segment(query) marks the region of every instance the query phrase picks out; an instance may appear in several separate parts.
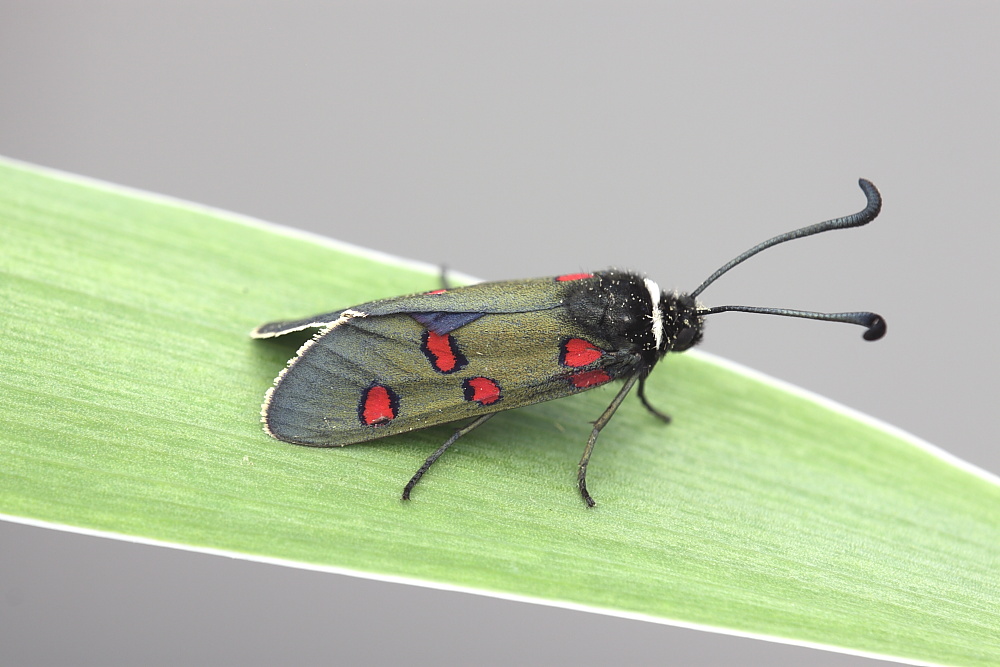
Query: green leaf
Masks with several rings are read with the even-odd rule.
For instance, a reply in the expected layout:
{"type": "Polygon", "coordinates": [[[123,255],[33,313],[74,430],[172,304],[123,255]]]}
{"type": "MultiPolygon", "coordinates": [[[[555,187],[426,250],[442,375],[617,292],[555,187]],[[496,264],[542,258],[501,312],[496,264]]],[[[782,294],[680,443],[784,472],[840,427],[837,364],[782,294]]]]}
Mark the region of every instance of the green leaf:
{"type": "Polygon", "coordinates": [[[294,343],[250,340],[248,330],[266,320],[304,316],[391,295],[435,287],[435,272],[194,206],[0,161],[2,431],[0,435],[0,511],[8,516],[359,573],[425,582],[924,661],[961,665],[1000,664],[1000,489],[997,480],[891,429],[699,354],[667,359],[649,381],[648,394],[678,419],[668,428],[649,416],[635,399],[627,401],[601,437],[588,477],[599,507],[586,510],[574,486],[575,469],[589,426],[613,395],[611,388],[505,413],[455,445],[420,483],[410,503],[399,501],[402,485],[451,430],[445,426],[344,449],[316,449],[283,444],[264,436],[257,421],[261,397],[295,349],[294,343]]]}

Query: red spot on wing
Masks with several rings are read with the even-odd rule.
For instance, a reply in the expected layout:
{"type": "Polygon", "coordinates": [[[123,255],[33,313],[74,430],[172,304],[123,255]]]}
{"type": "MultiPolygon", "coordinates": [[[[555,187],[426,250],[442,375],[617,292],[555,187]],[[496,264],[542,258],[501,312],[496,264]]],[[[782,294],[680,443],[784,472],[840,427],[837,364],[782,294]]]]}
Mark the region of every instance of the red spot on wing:
{"type": "Polygon", "coordinates": [[[576,368],[589,365],[599,360],[605,352],[586,340],[578,338],[570,338],[562,344],[560,359],[560,364],[576,368]]]}
{"type": "Polygon", "coordinates": [[[570,376],[570,383],[576,388],[583,389],[601,385],[612,380],[612,377],[605,371],[601,369],[576,373],[570,376]]]}
{"type": "Polygon", "coordinates": [[[364,425],[377,426],[388,423],[398,415],[399,396],[387,386],[374,384],[363,391],[359,407],[359,418],[364,425]]]}
{"type": "Polygon", "coordinates": [[[593,277],[593,273],[576,273],[574,274],[567,274],[556,277],[556,281],[572,281],[584,279],[588,278],[593,277]]]}
{"type": "Polygon", "coordinates": [[[497,382],[489,378],[483,377],[477,377],[468,379],[463,382],[464,395],[466,401],[474,401],[482,405],[490,405],[500,400],[501,396],[501,392],[500,387],[497,382]]]}
{"type": "Polygon", "coordinates": [[[436,295],[445,293],[449,290],[445,289],[438,289],[436,290],[430,291],[425,293],[425,294],[430,295],[436,295]]]}
{"type": "Polygon", "coordinates": [[[449,334],[440,334],[427,330],[423,335],[422,350],[434,369],[442,373],[451,373],[461,369],[468,363],[466,358],[461,352],[453,337],[449,334]]]}

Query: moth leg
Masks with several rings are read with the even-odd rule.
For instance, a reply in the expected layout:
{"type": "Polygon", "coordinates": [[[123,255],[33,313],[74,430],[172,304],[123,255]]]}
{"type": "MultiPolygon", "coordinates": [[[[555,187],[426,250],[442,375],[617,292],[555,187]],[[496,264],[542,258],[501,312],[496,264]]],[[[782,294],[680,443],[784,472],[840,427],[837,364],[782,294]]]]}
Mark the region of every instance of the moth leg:
{"type": "Polygon", "coordinates": [[[594,426],[579,464],[578,473],[578,486],[583,499],[589,508],[596,504],[586,488],[586,472],[592,452],[600,431],[606,426],[633,386],[640,378],[636,375],[632,375],[626,379],[622,388],[599,418],[594,422],[594,426]]]}
{"type": "Polygon", "coordinates": [[[645,376],[639,380],[638,390],[637,394],[642,403],[649,412],[664,422],[669,424],[671,421],[671,417],[667,414],[660,411],[652,406],[648,401],[645,395],[645,376]]]}
{"type": "Polygon", "coordinates": [[[413,476],[404,488],[402,495],[402,500],[409,500],[411,491],[434,462],[457,440],[461,437],[484,423],[497,413],[488,413],[478,418],[463,428],[456,430],[454,434],[432,454],[427,458],[423,464],[413,476]]]}

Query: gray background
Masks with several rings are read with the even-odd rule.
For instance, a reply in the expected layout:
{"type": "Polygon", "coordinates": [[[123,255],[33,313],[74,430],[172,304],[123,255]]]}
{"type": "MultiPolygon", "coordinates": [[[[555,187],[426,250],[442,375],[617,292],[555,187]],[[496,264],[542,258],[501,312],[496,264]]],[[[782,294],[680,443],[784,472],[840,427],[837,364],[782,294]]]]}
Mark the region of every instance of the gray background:
{"type": "MultiPolygon", "coordinates": [[[[731,256],[775,233],[862,208],[857,176],[872,178],[886,198],[883,216],[872,226],[774,249],[726,277],[703,295],[705,302],[882,312],[890,324],[887,339],[868,345],[854,327],[732,314],[712,318],[703,348],[778,376],[893,423],[995,473],[1000,471],[990,415],[994,402],[998,227],[998,4],[994,3],[830,2],[715,3],[678,2],[54,2],[0,2],[0,154],[205,203],[494,279],[542,275],[613,265],[646,271],[662,285],[690,289],[731,256]]],[[[628,663],[875,664],[868,660],[556,609],[291,570],[4,524],[0,526],[0,663],[13,664],[337,663],[440,662],[587,664],[628,663]]]]}

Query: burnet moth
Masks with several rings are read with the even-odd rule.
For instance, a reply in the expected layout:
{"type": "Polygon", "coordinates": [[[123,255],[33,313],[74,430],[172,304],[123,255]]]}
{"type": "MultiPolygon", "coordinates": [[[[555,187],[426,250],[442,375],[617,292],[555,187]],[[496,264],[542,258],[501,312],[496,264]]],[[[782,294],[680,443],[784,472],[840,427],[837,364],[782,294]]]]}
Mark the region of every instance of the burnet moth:
{"type": "Polygon", "coordinates": [[[744,306],[703,307],[695,300],[711,284],[735,266],[773,245],[832,230],[863,226],[876,218],[881,208],[880,194],[872,183],[863,179],[859,181],[868,205],[858,213],[812,225],[765,240],[725,264],[689,294],[661,291],[655,282],[638,274],[612,270],[535,279],[489,282],[375,301],[305,319],[264,323],[250,334],[255,338],[269,338],[316,327],[321,330],[299,350],[266,394],[261,413],[265,431],[279,440],[309,446],[343,446],[464,419],[471,419],[430,455],[405,486],[402,497],[408,499],[414,486],[451,444],[501,411],[564,397],[621,379],[623,385],[593,426],[578,467],[578,488],[586,505],[595,505],[586,485],[587,466],[599,435],[634,385],[642,404],[658,419],[669,423],[670,418],[650,405],[643,389],[648,374],[667,352],[683,352],[701,341],[704,317],[722,312],[737,311],[850,323],[866,327],[865,340],[877,340],[887,332],[884,318],[871,312],[830,313],[744,306]]]}

